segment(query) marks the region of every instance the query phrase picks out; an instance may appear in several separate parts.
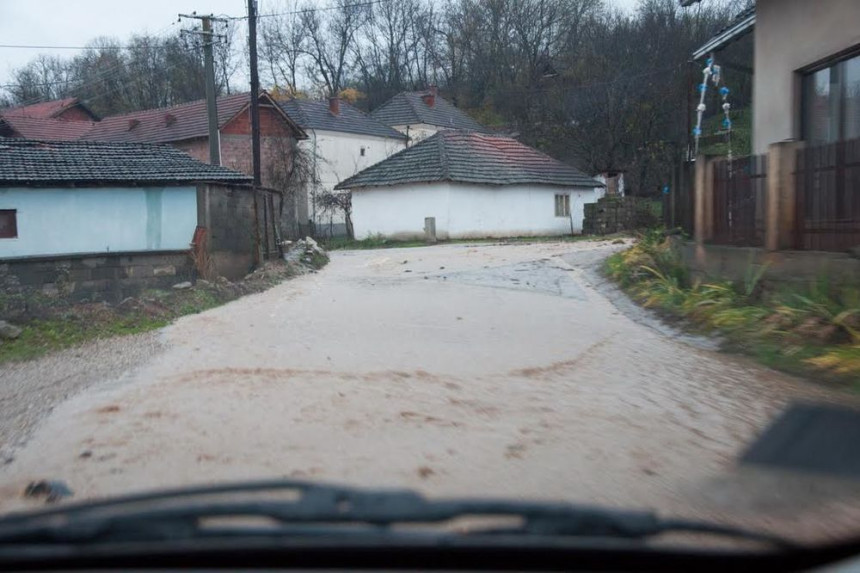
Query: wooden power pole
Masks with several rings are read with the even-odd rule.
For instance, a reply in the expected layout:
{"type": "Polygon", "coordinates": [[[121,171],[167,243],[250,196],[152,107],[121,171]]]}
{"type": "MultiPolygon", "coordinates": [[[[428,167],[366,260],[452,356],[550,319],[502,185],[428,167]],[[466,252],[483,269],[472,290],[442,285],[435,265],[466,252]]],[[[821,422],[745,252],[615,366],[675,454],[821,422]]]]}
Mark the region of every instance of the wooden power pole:
{"type": "Polygon", "coordinates": [[[250,67],[251,101],[250,106],[252,141],[252,157],[254,186],[261,186],[260,135],[259,112],[258,102],[259,98],[259,84],[257,60],[257,36],[256,32],[257,16],[256,10],[257,6],[257,0],[248,0],[249,51],[250,61],[250,67]]]}
{"type": "Polygon", "coordinates": [[[223,39],[223,35],[215,34],[212,30],[212,21],[225,22],[227,20],[206,16],[199,16],[195,13],[190,15],[180,14],[180,18],[198,19],[202,21],[202,31],[189,32],[202,37],[204,54],[205,93],[207,104],[209,151],[210,163],[214,165],[221,165],[220,148],[220,135],[218,121],[214,61],[213,47],[216,41],[223,39]]]}

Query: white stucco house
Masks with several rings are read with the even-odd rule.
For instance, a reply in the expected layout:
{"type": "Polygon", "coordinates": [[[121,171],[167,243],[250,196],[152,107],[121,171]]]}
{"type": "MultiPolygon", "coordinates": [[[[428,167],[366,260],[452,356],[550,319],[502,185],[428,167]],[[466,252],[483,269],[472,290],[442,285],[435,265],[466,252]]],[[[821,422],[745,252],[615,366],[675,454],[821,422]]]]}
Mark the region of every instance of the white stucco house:
{"type": "Polygon", "coordinates": [[[372,117],[409,137],[409,145],[416,143],[442,130],[465,130],[479,132],[489,132],[486,128],[457,107],[438,95],[436,87],[431,87],[427,90],[415,92],[401,92],[371,112],[372,117]]]}
{"type": "Polygon", "coordinates": [[[203,163],[172,147],[122,143],[54,142],[0,137],[0,259],[98,253],[147,252],[188,250],[198,224],[198,189],[202,183],[246,184],[250,182],[249,176],[228,169],[203,163]]]}
{"type": "Polygon", "coordinates": [[[336,188],[352,192],[353,218],[356,238],[380,235],[396,239],[420,238],[424,236],[425,218],[434,217],[437,239],[559,235],[582,233],[584,204],[596,201],[603,193],[603,185],[575,169],[509,137],[454,130],[443,130],[342,182],[336,188]]]}
{"type": "Polygon", "coordinates": [[[313,163],[316,180],[314,185],[308,187],[307,194],[299,203],[299,220],[305,223],[312,221],[316,234],[326,236],[341,236],[350,234],[343,209],[327,207],[323,198],[324,194],[333,192],[336,185],[366,168],[405,148],[407,140],[405,135],[380,122],[338,98],[329,98],[328,102],[294,99],[280,102],[281,109],[308,134],[308,139],[299,143],[313,163]]]}

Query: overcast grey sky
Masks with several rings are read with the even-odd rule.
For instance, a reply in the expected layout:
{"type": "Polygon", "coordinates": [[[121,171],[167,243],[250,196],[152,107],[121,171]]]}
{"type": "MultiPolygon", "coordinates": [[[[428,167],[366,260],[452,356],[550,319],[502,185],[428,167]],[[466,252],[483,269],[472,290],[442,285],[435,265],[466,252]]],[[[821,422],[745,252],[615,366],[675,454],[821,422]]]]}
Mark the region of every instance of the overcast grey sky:
{"type": "MultiPolygon", "coordinates": [[[[0,0],[0,45],[81,46],[97,36],[111,36],[124,40],[133,34],[146,32],[155,34],[167,32],[170,27],[176,27],[177,14],[190,12],[224,14],[235,16],[245,15],[247,0],[144,0],[131,2],[126,0],[0,0]]],[[[11,70],[26,63],[40,53],[74,55],[77,51],[62,49],[28,49],[0,47],[0,85],[11,83],[11,70]]],[[[261,13],[275,6],[295,6],[296,0],[258,0],[261,13]]],[[[634,8],[639,0],[605,0],[629,11],[634,8]]]]}

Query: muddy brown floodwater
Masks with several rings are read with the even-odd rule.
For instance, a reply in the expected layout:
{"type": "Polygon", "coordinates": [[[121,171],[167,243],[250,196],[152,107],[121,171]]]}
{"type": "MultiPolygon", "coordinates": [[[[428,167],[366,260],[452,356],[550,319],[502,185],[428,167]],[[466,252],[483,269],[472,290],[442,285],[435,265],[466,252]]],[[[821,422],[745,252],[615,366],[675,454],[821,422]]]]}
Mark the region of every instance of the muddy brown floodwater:
{"type": "Polygon", "coordinates": [[[98,385],[58,406],[2,472],[2,510],[30,507],[18,494],[30,479],[64,479],[80,500],[162,487],[254,478],[294,477],[366,486],[409,486],[430,495],[485,495],[562,500],[658,510],[662,513],[728,521],[814,541],[859,530],[860,487],[829,478],[738,467],[734,460],[771,419],[791,400],[849,401],[853,398],[709,349],[709,341],[680,337],[613,293],[593,270],[619,244],[584,242],[434,247],[334,253],[327,269],[204,313],[184,318],[161,332],[164,350],[118,383],[98,385]]]}

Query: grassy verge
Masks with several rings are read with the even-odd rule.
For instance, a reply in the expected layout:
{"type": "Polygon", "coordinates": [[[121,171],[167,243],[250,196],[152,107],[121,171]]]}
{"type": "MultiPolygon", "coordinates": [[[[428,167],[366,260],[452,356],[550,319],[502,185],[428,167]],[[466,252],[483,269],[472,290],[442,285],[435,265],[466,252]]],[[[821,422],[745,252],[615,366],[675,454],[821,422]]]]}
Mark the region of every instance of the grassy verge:
{"type": "MultiPolygon", "coordinates": [[[[356,250],[424,247],[433,245],[421,240],[400,240],[388,239],[382,236],[371,236],[361,240],[342,238],[334,238],[321,241],[327,250],[356,250]]],[[[456,244],[524,244],[554,242],[576,242],[586,240],[611,240],[630,235],[620,234],[603,236],[575,235],[526,237],[498,238],[456,239],[439,241],[435,245],[456,244]]]]}
{"type": "Polygon", "coordinates": [[[766,267],[750,265],[743,281],[738,283],[722,282],[705,283],[691,280],[671,244],[658,232],[647,233],[632,249],[611,256],[605,263],[605,272],[633,298],[645,306],[659,311],[668,318],[682,321],[692,329],[720,334],[725,341],[726,349],[751,355],[771,367],[820,379],[851,383],[860,389],[860,288],[855,286],[834,288],[822,278],[804,287],[786,287],[771,291],[765,290],[761,282],[766,267]]]}
{"type": "Polygon", "coordinates": [[[96,339],[139,333],[163,327],[181,316],[198,313],[252,293],[261,292],[291,277],[301,273],[308,267],[315,269],[323,267],[329,260],[324,253],[313,253],[303,265],[294,265],[281,262],[269,263],[239,282],[230,282],[223,279],[211,282],[199,280],[193,288],[185,290],[149,290],[114,305],[103,302],[65,303],[58,301],[47,303],[40,296],[28,301],[28,311],[14,322],[24,329],[19,339],[5,340],[0,345],[0,363],[32,359],[53,351],[71,347],[96,339]]]}

